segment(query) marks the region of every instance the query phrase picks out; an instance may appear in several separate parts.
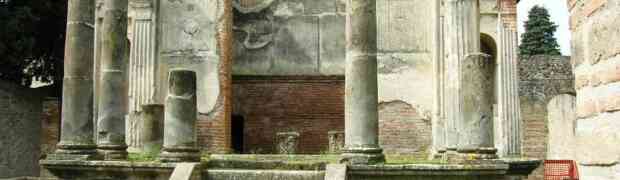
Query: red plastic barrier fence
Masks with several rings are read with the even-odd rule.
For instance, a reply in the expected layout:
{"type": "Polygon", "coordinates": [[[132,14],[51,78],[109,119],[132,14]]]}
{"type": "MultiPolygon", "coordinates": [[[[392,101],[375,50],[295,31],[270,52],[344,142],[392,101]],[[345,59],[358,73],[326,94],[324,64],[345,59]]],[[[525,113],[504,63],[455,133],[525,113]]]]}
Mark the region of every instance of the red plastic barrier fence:
{"type": "Polygon", "coordinates": [[[545,160],[544,163],[544,179],[547,180],[579,180],[579,176],[577,168],[575,161],[571,160],[545,160]]]}

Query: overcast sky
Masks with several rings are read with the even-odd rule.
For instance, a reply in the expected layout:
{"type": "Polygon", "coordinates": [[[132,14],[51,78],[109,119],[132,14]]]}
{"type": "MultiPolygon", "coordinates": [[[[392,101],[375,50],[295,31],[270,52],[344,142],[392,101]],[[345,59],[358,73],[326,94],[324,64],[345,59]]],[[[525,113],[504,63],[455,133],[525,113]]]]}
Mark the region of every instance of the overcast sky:
{"type": "Polygon", "coordinates": [[[562,55],[570,55],[570,43],[571,35],[569,29],[569,15],[566,0],[521,0],[517,7],[518,15],[518,28],[519,34],[524,32],[523,24],[527,20],[528,12],[533,6],[537,5],[541,5],[549,10],[551,16],[551,20],[555,22],[559,26],[555,34],[556,39],[557,39],[561,49],[562,55]]]}

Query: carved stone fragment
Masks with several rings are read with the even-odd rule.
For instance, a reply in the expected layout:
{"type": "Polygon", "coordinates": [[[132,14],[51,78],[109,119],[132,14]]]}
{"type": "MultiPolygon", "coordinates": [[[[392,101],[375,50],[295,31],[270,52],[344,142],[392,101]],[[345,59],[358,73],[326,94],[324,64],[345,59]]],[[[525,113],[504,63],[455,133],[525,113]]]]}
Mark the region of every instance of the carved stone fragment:
{"type": "Polygon", "coordinates": [[[341,153],[341,152],[344,147],[344,143],[345,139],[344,134],[345,136],[344,131],[329,131],[328,134],[329,143],[328,152],[336,154],[337,153],[341,153]]]}
{"type": "Polygon", "coordinates": [[[298,148],[300,134],[297,132],[281,132],[276,134],[277,152],[279,154],[293,154],[297,153],[297,146],[298,148]]]}

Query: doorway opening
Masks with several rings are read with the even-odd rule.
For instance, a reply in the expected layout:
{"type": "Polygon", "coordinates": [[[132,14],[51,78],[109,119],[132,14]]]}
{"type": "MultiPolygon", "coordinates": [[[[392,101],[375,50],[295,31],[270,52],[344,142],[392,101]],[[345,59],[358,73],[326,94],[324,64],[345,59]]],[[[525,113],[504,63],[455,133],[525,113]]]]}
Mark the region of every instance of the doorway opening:
{"type": "Polygon", "coordinates": [[[231,131],[232,149],[234,153],[238,153],[239,154],[244,153],[244,117],[239,115],[232,115],[231,122],[231,131]]]}

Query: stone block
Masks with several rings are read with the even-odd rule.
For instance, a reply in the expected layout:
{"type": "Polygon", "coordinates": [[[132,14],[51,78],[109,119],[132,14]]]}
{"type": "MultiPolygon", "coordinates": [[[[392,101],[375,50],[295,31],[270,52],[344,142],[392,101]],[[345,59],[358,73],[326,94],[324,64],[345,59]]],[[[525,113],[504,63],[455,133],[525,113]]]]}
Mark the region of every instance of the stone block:
{"type": "Polygon", "coordinates": [[[611,112],[620,110],[620,83],[614,83],[610,84],[604,85],[594,88],[596,89],[596,94],[597,108],[598,112],[611,112]]]}
{"type": "Polygon", "coordinates": [[[590,18],[591,25],[585,26],[587,35],[586,47],[587,49],[586,58],[593,64],[606,60],[620,53],[620,44],[614,39],[620,39],[620,28],[610,28],[620,26],[620,18],[616,18],[620,16],[620,12],[616,11],[607,11],[604,13],[599,13],[596,17],[590,18]]]}
{"type": "Polygon", "coordinates": [[[574,69],[575,79],[575,89],[579,90],[590,85],[590,81],[592,73],[590,72],[591,67],[590,65],[584,64],[585,65],[581,65],[574,69]]]}
{"type": "Polygon", "coordinates": [[[412,52],[421,52],[430,51],[433,38],[432,31],[433,33],[433,21],[434,8],[429,7],[429,4],[427,0],[390,0],[386,1],[377,1],[377,40],[377,44],[379,52],[392,52],[397,51],[412,52]]]}
{"type": "Polygon", "coordinates": [[[610,83],[620,81],[620,56],[616,56],[616,57],[596,65],[600,67],[598,72],[593,73],[597,75],[598,75],[601,82],[604,83],[610,83]]]}
{"type": "Polygon", "coordinates": [[[329,143],[328,152],[336,154],[337,153],[341,153],[343,148],[344,148],[345,142],[345,136],[344,131],[329,131],[328,134],[329,143]]]}
{"type": "Polygon", "coordinates": [[[345,26],[346,20],[345,16],[341,15],[328,15],[320,17],[320,56],[319,61],[320,69],[320,73],[324,75],[333,75],[344,74],[346,53],[346,44],[343,39],[345,36],[345,26]]]}
{"type": "Polygon", "coordinates": [[[575,68],[581,65],[585,61],[584,52],[584,42],[583,37],[584,37],[582,29],[575,29],[571,35],[572,35],[571,42],[571,59],[573,68],[575,68]]]}
{"type": "Polygon", "coordinates": [[[576,155],[576,160],[582,165],[593,165],[600,166],[613,165],[619,162],[620,158],[620,154],[616,153],[620,151],[620,144],[616,143],[620,141],[620,120],[620,112],[614,112],[612,113],[604,113],[591,118],[581,119],[577,120],[576,129],[577,144],[576,155]]]}
{"type": "Polygon", "coordinates": [[[297,132],[279,132],[281,133],[276,133],[277,153],[280,154],[293,154],[297,153],[298,143],[299,145],[300,134],[297,132]]]}
{"type": "Polygon", "coordinates": [[[585,118],[593,116],[597,114],[597,107],[596,100],[595,100],[592,88],[588,87],[582,89],[577,92],[577,117],[580,118],[585,118]]]}
{"type": "Polygon", "coordinates": [[[275,35],[274,44],[275,48],[274,48],[272,68],[270,74],[285,75],[316,74],[318,71],[319,40],[318,17],[308,16],[302,16],[300,17],[292,17],[285,20],[281,19],[277,21],[282,21],[282,24],[275,35]]]}
{"type": "Polygon", "coordinates": [[[347,165],[345,164],[327,164],[325,168],[325,180],[347,180],[347,165]]]}
{"type": "Polygon", "coordinates": [[[201,178],[200,174],[202,170],[199,163],[177,163],[171,176],[169,180],[200,180],[201,178]]]}
{"type": "Polygon", "coordinates": [[[548,136],[549,140],[547,155],[546,159],[575,159],[574,149],[575,150],[574,144],[575,140],[575,126],[576,122],[575,105],[575,97],[567,94],[555,96],[550,102],[547,107],[548,113],[548,123],[549,131],[548,136]]]}
{"type": "Polygon", "coordinates": [[[586,4],[585,2],[584,12],[586,16],[590,16],[604,5],[607,3],[607,0],[589,0],[586,4]]]}

